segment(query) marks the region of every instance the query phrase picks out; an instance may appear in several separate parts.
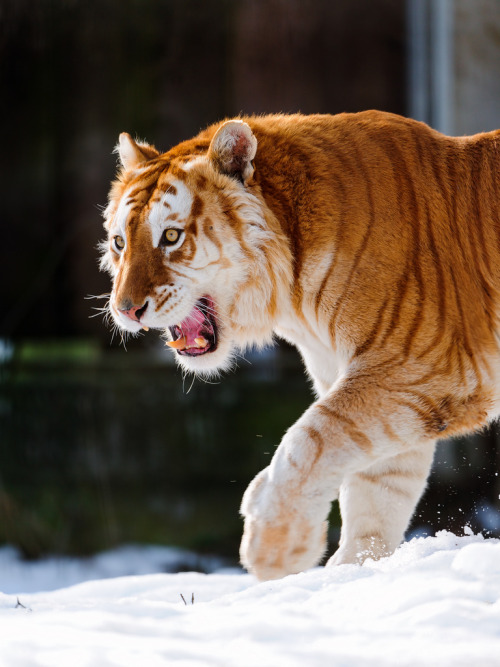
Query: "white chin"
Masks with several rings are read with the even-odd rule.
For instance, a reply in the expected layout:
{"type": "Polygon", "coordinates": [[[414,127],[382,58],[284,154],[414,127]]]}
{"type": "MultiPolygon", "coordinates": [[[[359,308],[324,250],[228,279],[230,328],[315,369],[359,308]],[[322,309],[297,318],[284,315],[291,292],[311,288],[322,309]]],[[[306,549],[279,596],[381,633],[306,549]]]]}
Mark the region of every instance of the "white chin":
{"type": "Polygon", "coordinates": [[[122,319],[115,318],[115,320],[118,325],[120,329],[126,331],[130,333],[137,333],[143,329],[143,325],[142,325],[131,320],[126,321],[120,320],[122,319]]]}
{"type": "Polygon", "coordinates": [[[175,357],[177,362],[181,367],[189,372],[208,377],[215,376],[220,372],[228,370],[233,366],[233,346],[231,341],[223,340],[218,342],[217,349],[213,352],[209,352],[205,354],[191,357],[175,353],[175,357]]]}

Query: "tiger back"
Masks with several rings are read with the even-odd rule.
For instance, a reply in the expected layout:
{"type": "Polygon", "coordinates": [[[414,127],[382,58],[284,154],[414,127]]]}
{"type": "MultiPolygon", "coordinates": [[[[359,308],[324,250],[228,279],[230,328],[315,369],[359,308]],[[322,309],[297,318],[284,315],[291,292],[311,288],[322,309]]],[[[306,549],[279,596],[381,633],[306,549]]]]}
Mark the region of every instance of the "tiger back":
{"type": "Polygon", "coordinates": [[[447,137],[418,122],[386,113],[372,111],[334,116],[281,115],[233,119],[213,126],[164,154],[122,133],[119,146],[122,168],[111,190],[105,215],[108,240],[102,244],[102,263],[114,280],[108,309],[117,327],[132,334],[144,329],[160,329],[184,370],[210,376],[232,366],[235,354],[249,345],[266,345],[276,334],[297,346],[316,390],[316,400],[285,435],[270,464],[249,484],[241,506],[246,525],[240,550],[243,564],[263,580],[311,568],[323,557],[326,544],[326,521],[332,499],[339,498],[343,523],[339,549],[329,563],[353,563],[390,554],[398,546],[427,479],[437,438],[469,432],[495,418],[500,412],[498,325],[500,274],[500,224],[499,215],[500,131],[459,138],[447,137]]]}

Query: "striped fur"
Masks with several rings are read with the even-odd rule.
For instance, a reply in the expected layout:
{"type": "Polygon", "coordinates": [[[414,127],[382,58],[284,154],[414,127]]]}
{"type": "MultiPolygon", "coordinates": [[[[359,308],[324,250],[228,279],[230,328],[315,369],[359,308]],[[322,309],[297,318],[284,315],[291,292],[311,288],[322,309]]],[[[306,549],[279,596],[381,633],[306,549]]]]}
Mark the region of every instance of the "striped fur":
{"type": "Polygon", "coordinates": [[[500,414],[498,331],[500,272],[500,131],[460,138],[446,137],[417,122],[386,113],[371,111],[333,116],[275,116],[244,118],[215,125],[164,154],[121,134],[122,169],[111,191],[105,219],[110,241],[104,245],[103,264],[114,278],[110,309],[117,326],[134,333],[144,326],[186,335],[176,341],[178,362],[187,370],[208,375],[229,366],[233,352],[250,344],[265,344],[276,334],[297,345],[314,384],[318,399],[286,433],[272,461],[251,483],[241,505],[246,524],[241,549],[242,564],[262,579],[279,577],[315,565],[324,554],[327,517],[331,501],[339,496],[343,521],[340,547],[331,562],[350,563],[391,553],[399,544],[428,475],[436,439],[475,430],[500,414]],[[214,339],[199,351],[186,347],[198,332],[204,306],[215,313],[203,325],[214,339]],[[178,242],[165,246],[165,229],[178,242]]]}

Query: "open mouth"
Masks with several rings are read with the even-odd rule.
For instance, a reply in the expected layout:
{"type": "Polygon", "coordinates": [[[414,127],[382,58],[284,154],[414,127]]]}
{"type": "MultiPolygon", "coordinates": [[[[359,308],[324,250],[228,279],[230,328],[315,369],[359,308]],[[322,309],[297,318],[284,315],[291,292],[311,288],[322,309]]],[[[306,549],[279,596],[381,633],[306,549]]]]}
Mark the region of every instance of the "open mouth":
{"type": "Polygon", "coordinates": [[[176,349],[177,353],[183,356],[198,356],[212,352],[217,348],[217,328],[214,303],[207,295],[197,301],[190,314],[182,323],[169,327],[170,332],[173,340],[166,343],[169,346],[176,349]]]}

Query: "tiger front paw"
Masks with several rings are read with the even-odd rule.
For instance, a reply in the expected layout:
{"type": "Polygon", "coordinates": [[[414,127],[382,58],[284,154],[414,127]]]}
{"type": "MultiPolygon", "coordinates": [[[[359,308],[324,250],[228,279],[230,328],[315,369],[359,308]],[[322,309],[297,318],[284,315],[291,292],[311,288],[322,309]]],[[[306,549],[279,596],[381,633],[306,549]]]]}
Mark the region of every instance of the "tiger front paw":
{"type": "Polygon", "coordinates": [[[241,544],[240,553],[241,562],[246,569],[261,581],[281,578],[287,575],[301,572],[314,566],[321,560],[326,548],[326,535],[327,525],[325,521],[319,526],[314,527],[305,521],[280,523],[264,522],[249,518],[245,524],[245,529],[241,544]]]}
{"type": "Polygon", "coordinates": [[[326,550],[327,523],[324,521],[314,524],[300,513],[292,498],[286,498],[286,503],[275,493],[267,477],[267,471],[263,470],[253,481],[245,493],[242,505],[242,513],[245,517],[245,527],[240,549],[240,556],[242,565],[260,580],[278,579],[287,575],[301,572],[314,566],[320,561],[326,550]]]}

